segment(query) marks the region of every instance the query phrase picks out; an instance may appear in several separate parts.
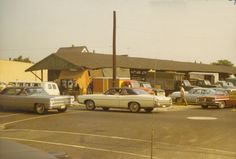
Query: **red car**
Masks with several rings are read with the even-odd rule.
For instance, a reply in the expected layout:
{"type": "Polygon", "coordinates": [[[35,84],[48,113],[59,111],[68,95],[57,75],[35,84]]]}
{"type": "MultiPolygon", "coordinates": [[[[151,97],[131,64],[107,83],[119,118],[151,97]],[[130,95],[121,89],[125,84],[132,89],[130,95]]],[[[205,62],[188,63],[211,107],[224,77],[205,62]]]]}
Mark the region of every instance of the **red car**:
{"type": "Polygon", "coordinates": [[[126,80],[122,83],[122,87],[137,88],[138,88],[142,89],[150,94],[155,95],[155,93],[152,89],[144,87],[141,87],[139,82],[135,80],[126,80]]]}
{"type": "Polygon", "coordinates": [[[227,107],[231,107],[236,106],[236,98],[235,93],[236,95],[236,90],[234,91],[229,92],[229,93],[225,91],[219,90],[215,90],[215,92],[216,93],[205,96],[203,96],[198,98],[198,105],[199,103],[202,107],[203,108],[208,108],[210,106],[215,106],[221,109],[227,107]]]}

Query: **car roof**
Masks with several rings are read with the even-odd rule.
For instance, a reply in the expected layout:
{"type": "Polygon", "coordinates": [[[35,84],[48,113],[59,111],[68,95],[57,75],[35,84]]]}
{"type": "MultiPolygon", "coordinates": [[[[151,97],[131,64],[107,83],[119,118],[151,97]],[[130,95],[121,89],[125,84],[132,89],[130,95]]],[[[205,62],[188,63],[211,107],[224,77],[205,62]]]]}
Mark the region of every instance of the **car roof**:
{"type": "Polygon", "coordinates": [[[10,88],[17,89],[17,88],[20,89],[31,88],[38,89],[36,88],[41,88],[43,87],[33,86],[15,86],[11,87],[12,86],[4,88],[7,89],[12,89],[10,88]]]}

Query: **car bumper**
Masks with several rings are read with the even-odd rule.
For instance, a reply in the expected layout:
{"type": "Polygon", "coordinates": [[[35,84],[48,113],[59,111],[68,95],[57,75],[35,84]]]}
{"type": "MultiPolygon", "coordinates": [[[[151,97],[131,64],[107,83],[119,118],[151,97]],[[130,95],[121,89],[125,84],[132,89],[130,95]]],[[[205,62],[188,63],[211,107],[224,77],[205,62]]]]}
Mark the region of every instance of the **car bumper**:
{"type": "Polygon", "coordinates": [[[203,106],[219,106],[220,104],[220,102],[199,102],[197,103],[203,106]]]}
{"type": "Polygon", "coordinates": [[[172,105],[172,100],[171,99],[168,99],[164,100],[160,100],[156,103],[157,107],[168,107],[172,105]]]}
{"type": "Polygon", "coordinates": [[[62,103],[54,103],[49,105],[48,108],[49,109],[65,109],[67,107],[73,106],[73,103],[66,103],[60,102],[62,103]]]}

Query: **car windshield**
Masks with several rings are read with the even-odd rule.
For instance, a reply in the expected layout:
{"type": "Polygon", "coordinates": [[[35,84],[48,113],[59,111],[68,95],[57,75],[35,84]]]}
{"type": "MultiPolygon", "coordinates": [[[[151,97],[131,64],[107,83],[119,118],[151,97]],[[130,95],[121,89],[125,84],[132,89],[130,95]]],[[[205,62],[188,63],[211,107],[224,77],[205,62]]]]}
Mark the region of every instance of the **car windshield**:
{"type": "Polygon", "coordinates": [[[225,90],[216,90],[215,93],[215,95],[227,95],[229,93],[225,90]]]}
{"type": "Polygon", "coordinates": [[[133,88],[139,88],[140,86],[139,82],[138,82],[134,81],[136,82],[131,82],[132,89],[133,88]]]}
{"type": "Polygon", "coordinates": [[[108,95],[112,95],[119,94],[119,89],[113,88],[108,90],[103,94],[108,95]]]}
{"type": "Polygon", "coordinates": [[[207,85],[211,85],[210,81],[206,80],[205,81],[206,86],[207,85]]]}
{"type": "Polygon", "coordinates": [[[233,83],[231,82],[227,82],[227,85],[233,87],[234,87],[233,83]]]}
{"type": "Polygon", "coordinates": [[[215,88],[211,89],[207,89],[206,93],[207,91],[207,94],[216,95],[227,95],[228,94],[226,90],[218,88],[213,89],[215,88]]]}
{"type": "Polygon", "coordinates": [[[41,95],[48,95],[44,90],[43,88],[28,88],[24,91],[26,91],[28,95],[36,95],[34,96],[41,95]]]}
{"type": "Polygon", "coordinates": [[[212,89],[205,89],[205,93],[203,94],[215,94],[216,92],[216,90],[212,89]]]}
{"type": "Polygon", "coordinates": [[[145,94],[149,94],[149,93],[141,89],[133,89],[132,91],[137,95],[145,94]]]}
{"type": "Polygon", "coordinates": [[[188,92],[191,94],[215,94],[215,91],[217,90],[211,89],[198,88],[196,89],[192,89],[188,92]]]}
{"type": "Polygon", "coordinates": [[[190,82],[188,80],[184,80],[183,82],[185,86],[191,86],[190,82]]]}
{"type": "Polygon", "coordinates": [[[148,83],[144,83],[142,84],[144,88],[152,88],[150,84],[148,83]]]}

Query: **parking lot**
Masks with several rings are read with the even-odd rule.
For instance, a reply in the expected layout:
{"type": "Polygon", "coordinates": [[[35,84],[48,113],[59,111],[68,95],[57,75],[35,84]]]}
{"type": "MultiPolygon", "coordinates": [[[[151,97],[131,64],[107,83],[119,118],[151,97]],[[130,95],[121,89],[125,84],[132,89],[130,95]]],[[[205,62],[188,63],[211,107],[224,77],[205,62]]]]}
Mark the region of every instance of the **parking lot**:
{"type": "Polygon", "coordinates": [[[65,152],[73,159],[132,159],[153,158],[175,158],[205,158],[209,159],[236,158],[236,129],[235,125],[236,119],[235,117],[236,113],[235,109],[202,109],[198,106],[174,106],[169,108],[155,109],[153,113],[130,113],[129,111],[112,109],[108,112],[100,110],[92,111],[86,111],[83,106],[76,106],[63,113],[59,113],[52,111],[44,115],[38,115],[31,112],[20,111],[8,111],[0,112],[1,136],[2,139],[8,139],[34,147],[47,152],[65,152]]]}

